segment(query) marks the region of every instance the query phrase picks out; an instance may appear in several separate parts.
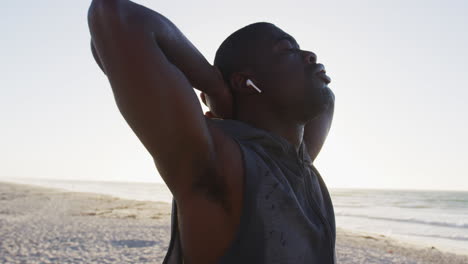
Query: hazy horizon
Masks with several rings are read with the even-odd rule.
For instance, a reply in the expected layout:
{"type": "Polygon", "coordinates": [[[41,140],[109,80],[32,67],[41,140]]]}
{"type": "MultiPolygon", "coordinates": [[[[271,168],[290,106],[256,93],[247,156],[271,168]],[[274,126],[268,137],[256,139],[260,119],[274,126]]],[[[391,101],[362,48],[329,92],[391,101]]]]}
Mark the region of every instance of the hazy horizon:
{"type": "MultiPolygon", "coordinates": [[[[97,180],[93,179],[74,179],[52,178],[24,178],[20,177],[14,178],[0,177],[0,182],[3,182],[17,184],[29,184],[33,185],[49,187],[53,188],[66,189],[65,187],[54,187],[47,184],[52,181],[63,182],[67,182],[69,183],[74,182],[93,183],[100,184],[105,183],[109,183],[152,184],[158,184],[168,187],[162,180],[150,180],[134,181],[126,179],[127,180],[100,179],[97,180]],[[34,182],[29,182],[31,180],[34,182]]],[[[423,188],[419,189],[415,188],[390,188],[368,187],[332,187],[327,188],[332,191],[348,190],[357,191],[380,191],[378,190],[387,191],[417,192],[449,192],[468,193],[468,190],[452,189],[427,189],[423,188]]],[[[98,193],[100,191],[94,191],[98,193]]]]}
{"type": "MultiPolygon", "coordinates": [[[[364,0],[327,2],[301,1],[290,3],[272,1],[234,2],[197,1],[184,3],[183,8],[171,2],[135,1],[159,12],[173,21],[212,64],[218,45],[232,32],[250,23],[261,21],[272,22],[295,38],[302,48],[315,52],[332,79],[330,86],[336,96],[335,118],[327,140],[315,163],[329,188],[346,188],[468,191],[468,117],[468,65],[467,3],[462,1],[377,1],[364,0]]],[[[87,23],[87,10],[91,1],[66,2],[46,0],[41,2],[6,2],[3,6],[4,15],[0,18],[3,36],[0,46],[1,74],[0,118],[2,122],[0,178],[42,178],[72,180],[162,182],[150,156],[128,126],[116,107],[109,83],[93,60],[89,47],[90,38],[87,23]]]]}

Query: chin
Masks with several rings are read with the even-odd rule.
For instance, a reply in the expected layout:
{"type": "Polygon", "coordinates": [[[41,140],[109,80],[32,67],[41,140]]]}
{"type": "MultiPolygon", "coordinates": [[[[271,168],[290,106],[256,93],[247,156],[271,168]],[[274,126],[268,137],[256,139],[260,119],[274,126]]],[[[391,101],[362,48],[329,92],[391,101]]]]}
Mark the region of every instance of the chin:
{"type": "Polygon", "coordinates": [[[320,92],[319,94],[316,94],[304,103],[305,105],[305,112],[306,116],[310,119],[312,119],[319,115],[323,112],[328,109],[329,105],[329,96],[328,96],[324,93],[320,92]]]}
{"type": "Polygon", "coordinates": [[[298,102],[298,105],[302,105],[299,116],[301,116],[301,121],[308,122],[321,114],[328,109],[330,100],[329,101],[330,96],[322,85],[320,88],[316,87],[313,89],[307,89],[305,95],[302,100],[298,102]]]}
{"type": "Polygon", "coordinates": [[[327,110],[328,106],[320,103],[316,103],[318,104],[307,104],[302,114],[302,116],[301,121],[305,123],[306,123],[312,120],[317,117],[325,111],[327,110]]]}

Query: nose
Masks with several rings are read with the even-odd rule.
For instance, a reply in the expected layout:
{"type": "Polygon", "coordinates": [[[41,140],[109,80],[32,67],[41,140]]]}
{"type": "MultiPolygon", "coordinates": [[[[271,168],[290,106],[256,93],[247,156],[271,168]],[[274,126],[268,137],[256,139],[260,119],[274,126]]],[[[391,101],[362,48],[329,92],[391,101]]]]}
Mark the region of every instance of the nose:
{"type": "Polygon", "coordinates": [[[317,60],[317,55],[314,53],[310,51],[304,51],[304,57],[305,63],[310,64],[316,64],[317,60]]]}

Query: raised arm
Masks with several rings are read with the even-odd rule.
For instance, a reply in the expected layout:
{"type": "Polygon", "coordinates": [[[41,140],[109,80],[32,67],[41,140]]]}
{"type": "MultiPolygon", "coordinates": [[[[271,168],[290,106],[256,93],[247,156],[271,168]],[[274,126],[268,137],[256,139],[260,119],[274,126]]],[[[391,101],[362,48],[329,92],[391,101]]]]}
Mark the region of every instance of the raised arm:
{"type": "Polygon", "coordinates": [[[215,144],[192,87],[202,87],[207,91],[217,82],[212,79],[217,76],[214,69],[173,23],[160,14],[128,0],[94,0],[89,8],[88,20],[95,57],[108,78],[112,88],[117,105],[124,118],[152,156],[162,177],[176,198],[190,191],[195,182],[206,182],[206,177],[214,177],[213,165],[217,160],[215,144]]]}
{"type": "Polygon", "coordinates": [[[332,123],[334,113],[335,97],[333,92],[328,88],[330,96],[330,103],[326,111],[325,111],[314,119],[308,122],[304,128],[304,140],[309,154],[312,161],[317,157],[327,137],[332,123]]]}
{"type": "Polygon", "coordinates": [[[105,72],[102,64],[98,54],[97,53],[96,49],[93,43],[93,41],[91,38],[91,50],[93,57],[94,58],[96,63],[103,72],[105,74],[106,74],[105,72]]]}

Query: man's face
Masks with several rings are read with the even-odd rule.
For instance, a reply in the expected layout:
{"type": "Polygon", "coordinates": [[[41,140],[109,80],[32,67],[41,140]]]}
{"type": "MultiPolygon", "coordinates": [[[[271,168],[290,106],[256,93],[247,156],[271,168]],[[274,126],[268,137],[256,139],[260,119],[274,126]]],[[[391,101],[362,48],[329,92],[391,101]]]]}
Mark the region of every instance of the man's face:
{"type": "Polygon", "coordinates": [[[263,96],[268,96],[267,100],[272,103],[272,106],[279,115],[295,120],[306,122],[313,118],[325,110],[329,101],[329,96],[327,85],[330,81],[329,77],[325,75],[325,71],[323,65],[317,63],[317,59],[315,54],[309,51],[301,50],[295,39],[277,27],[272,27],[263,39],[261,45],[266,48],[261,51],[259,55],[262,59],[257,68],[259,82],[263,85],[265,89],[263,96]]]}

